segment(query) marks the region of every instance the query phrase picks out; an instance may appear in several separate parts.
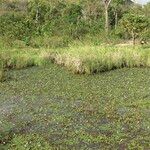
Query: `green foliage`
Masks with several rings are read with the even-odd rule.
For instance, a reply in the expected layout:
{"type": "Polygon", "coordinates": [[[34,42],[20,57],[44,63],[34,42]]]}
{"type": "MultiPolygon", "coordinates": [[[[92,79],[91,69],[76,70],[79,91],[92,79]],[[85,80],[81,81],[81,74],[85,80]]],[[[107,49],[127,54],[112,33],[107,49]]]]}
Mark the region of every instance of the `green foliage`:
{"type": "Polygon", "coordinates": [[[133,14],[127,13],[129,14],[125,14],[122,19],[121,18],[120,25],[123,26],[121,27],[125,29],[125,31],[127,31],[129,35],[131,35],[134,41],[137,37],[141,37],[142,33],[143,33],[149,29],[149,21],[146,17],[142,15],[133,14]]]}
{"type": "Polygon", "coordinates": [[[41,36],[33,38],[30,40],[30,46],[36,48],[49,48],[47,49],[52,48],[63,48],[68,47],[72,40],[72,39],[67,36],[59,37],[61,36],[56,36],[50,37],[46,35],[42,37],[41,36]]]}
{"type": "Polygon", "coordinates": [[[72,4],[68,6],[67,7],[64,12],[63,15],[64,15],[64,19],[71,24],[77,24],[79,20],[80,18],[81,20],[82,11],[81,13],[82,9],[80,5],[72,4]]]}
{"type": "MultiPolygon", "coordinates": [[[[0,16],[0,31],[2,36],[9,39],[16,40],[22,40],[27,47],[35,44],[30,42],[33,38],[37,39],[39,36],[43,37],[49,37],[49,38],[57,36],[63,38],[69,37],[74,40],[78,39],[80,40],[89,35],[92,37],[100,35],[103,36],[104,32],[104,12],[103,3],[95,0],[81,1],[67,0],[63,1],[59,0],[32,0],[23,2],[17,1],[8,1],[8,2],[4,0],[3,2],[1,15],[0,16]]],[[[110,21],[111,29],[117,29],[119,20],[121,19],[120,23],[121,22],[125,22],[126,19],[129,22],[135,22],[129,25],[128,24],[128,29],[136,25],[136,29],[134,29],[136,37],[144,37],[149,38],[149,30],[144,30],[140,36],[141,28],[143,28],[146,26],[140,21],[148,21],[149,4],[143,7],[130,5],[129,1],[119,0],[115,1],[112,1],[110,6],[109,13],[109,17],[110,21]],[[133,15],[129,15],[131,12],[138,15],[138,17],[133,17],[133,15]],[[142,18],[141,15],[144,15],[148,18],[142,18]]],[[[120,38],[126,36],[123,30],[119,30],[119,34],[115,34],[120,38]]],[[[131,36],[127,35],[128,39],[131,36]]],[[[112,36],[113,38],[112,32],[110,32],[112,36]]]]}
{"type": "MultiPolygon", "coordinates": [[[[69,36],[74,39],[79,39],[85,36],[87,33],[91,33],[91,34],[100,32],[100,28],[102,27],[103,21],[104,20],[99,19],[98,11],[98,9],[96,9],[95,14],[94,13],[92,18],[91,16],[90,18],[91,14],[89,14],[90,20],[85,19],[86,16],[82,14],[88,7],[87,5],[85,8],[84,4],[76,3],[72,3],[60,1],[51,1],[47,0],[41,1],[42,0],[35,1],[37,0],[31,0],[33,1],[29,1],[28,6],[27,12],[9,12],[0,16],[0,29],[3,36],[10,37],[16,39],[23,40],[26,45],[30,45],[31,43],[30,41],[31,37],[37,36],[41,36],[45,35],[50,37],[53,36],[59,36],[64,37],[69,36]],[[97,22],[95,18],[96,18],[100,20],[97,22]]],[[[91,13],[93,12],[88,12],[91,13]]]]}
{"type": "Polygon", "coordinates": [[[116,29],[116,26],[117,28],[118,22],[122,17],[122,16],[127,10],[128,9],[129,9],[127,5],[125,4],[126,0],[113,0],[110,5],[109,16],[110,14],[110,23],[113,28],[114,25],[116,29]]]}
{"type": "Polygon", "coordinates": [[[6,13],[8,14],[5,14],[1,16],[0,17],[0,29],[1,35],[10,39],[10,38],[12,39],[16,39],[23,40],[23,38],[27,38],[27,37],[31,36],[33,29],[33,25],[30,21],[26,20],[25,19],[23,14],[12,13],[12,14],[10,13],[6,13]]]}

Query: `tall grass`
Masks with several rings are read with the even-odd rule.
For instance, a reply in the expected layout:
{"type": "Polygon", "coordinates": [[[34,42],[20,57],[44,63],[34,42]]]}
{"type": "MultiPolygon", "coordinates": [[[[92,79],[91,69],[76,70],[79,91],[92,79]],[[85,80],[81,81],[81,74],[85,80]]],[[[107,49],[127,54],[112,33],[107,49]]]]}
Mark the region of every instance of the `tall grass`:
{"type": "Polygon", "coordinates": [[[145,49],[141,47],[134,47],[134,48],[130,46],[126,47],[108,46],[75,46],[73,47],[69,47],[68,49],[62,50],[60,49],[57,53],[53,54],[53,59],[56,64],[59,64],[64,66],[76,73],[94,73],[106,71],[119,68],[126,67],[150,67],[150,48],[145,49]]]}
{"type": "Polygon", "coordinates": [[[150,67],[150,48],[145,48],[137,46],[138,47],[125,46],[121,47],[117,46],[103,46],[105,45],[100,46],[96,46],[90,45],[91,46],[81,45],[75,45],[71,46],[67,47],[69,48],[47,49],[17,49],[5,50],[7,49],[1,50],[0,55],[1,60],[3,63],[4,68],[15,69],[20,69],[32,66],[39,66],[44,65],[51,61],[59,65],[64,66],[68,69],[75,73],[79,73],[80,74],[85,73],[89,74],[93,73],[102,72],[114,69],[125,67],[150,67]]]}
{"type": "Polygon", "coordinates": [[[4,68],[15,69],[20,69],[33,66],[38,65],[36,64],[35,63],[35,62],[39,63],[36,60],[39,52],[38,51],[37,49],[13,49],[9,50],[11,49],[4,50],[6,49],[2,50],[0,54],[1,60],[3,63],[4,68]]]}

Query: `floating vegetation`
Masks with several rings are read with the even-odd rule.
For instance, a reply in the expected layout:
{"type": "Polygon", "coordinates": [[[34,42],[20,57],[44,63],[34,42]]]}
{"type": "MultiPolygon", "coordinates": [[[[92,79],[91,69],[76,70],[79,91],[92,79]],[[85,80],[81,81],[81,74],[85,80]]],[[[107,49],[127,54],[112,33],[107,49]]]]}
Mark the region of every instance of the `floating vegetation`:
{"type": "Polygon", "coordinates": [[[150,132],[149,128],[150,124],[149,116],[150,102],[149,104],[150,96],[149,92],[150,84],[150,69],[146,68],[128,68],[120,69],[95,75],[75,75],[58,66],[51,64],[49,64],[44,67],[34,67],[22,70],[12,70],[8,72],[12,79],[7,82],[0,83],[0,112],[1,110],[0,119],[1,124],[0,131],[0,140],[4,148],[9,147],[14,150],[18,149],[28,147],[26,148],[37,147],[39,143],[39,148],[47,149],[46,147],[53,149],[118,149],[123,147],[126,149],[148,149],[150,141],[149,138],[150,132]]]}

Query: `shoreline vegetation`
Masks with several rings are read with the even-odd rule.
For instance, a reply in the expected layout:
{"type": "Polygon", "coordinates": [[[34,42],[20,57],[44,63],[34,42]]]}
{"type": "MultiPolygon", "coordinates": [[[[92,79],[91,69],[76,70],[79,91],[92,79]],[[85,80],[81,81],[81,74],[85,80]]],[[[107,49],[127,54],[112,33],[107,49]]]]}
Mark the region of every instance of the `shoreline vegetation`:
{"type": "MultiPolygon", "coordinates": [[[[72,46],[64,48],[50,49],[42,49],[44,48],[38,49],[29,48],[25,49],[5,49],[0,52],[1,61],[3,64],[3,68],[6,69],[20,69],[33,66],[41,66],[46,64],[47,63],[52,62],[58,65],[64,66],[66,68],[74,73],[81,74],[91,74],[96,73],[113,70],[114,69],[128,67],[130,68],[135,67],[150,67],[150,48],[148,47],[138,46],[134,47],[128,46],[91,46],[80,45],[76,46],[72,46]]],[[[3,69],[1,69],[1,73],[2,71],[3,69]]]]}

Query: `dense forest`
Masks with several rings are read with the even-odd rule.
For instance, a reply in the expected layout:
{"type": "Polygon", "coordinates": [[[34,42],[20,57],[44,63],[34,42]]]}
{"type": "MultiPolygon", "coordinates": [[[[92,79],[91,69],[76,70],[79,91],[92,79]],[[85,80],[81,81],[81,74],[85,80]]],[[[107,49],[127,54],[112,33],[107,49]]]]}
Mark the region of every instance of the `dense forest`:
{"type": "Polygon", "coordinates": [[[150,34],[150,3],[143,6],[136,4],[129,0],[27,0],[0,0],[0,33],[1,41],[6,41],[7,45],[12,46],[15,40],[20,44],[35,47],[42,47],[40,46],[48,47],[55,46],[53,47],[66,46],[71,42],[75,40],[84,41],[92,41],[95,43],[110,42],[118,42],[132,40],[135,45],[136,39],[141,40],[148,41],[150,34]]]}

